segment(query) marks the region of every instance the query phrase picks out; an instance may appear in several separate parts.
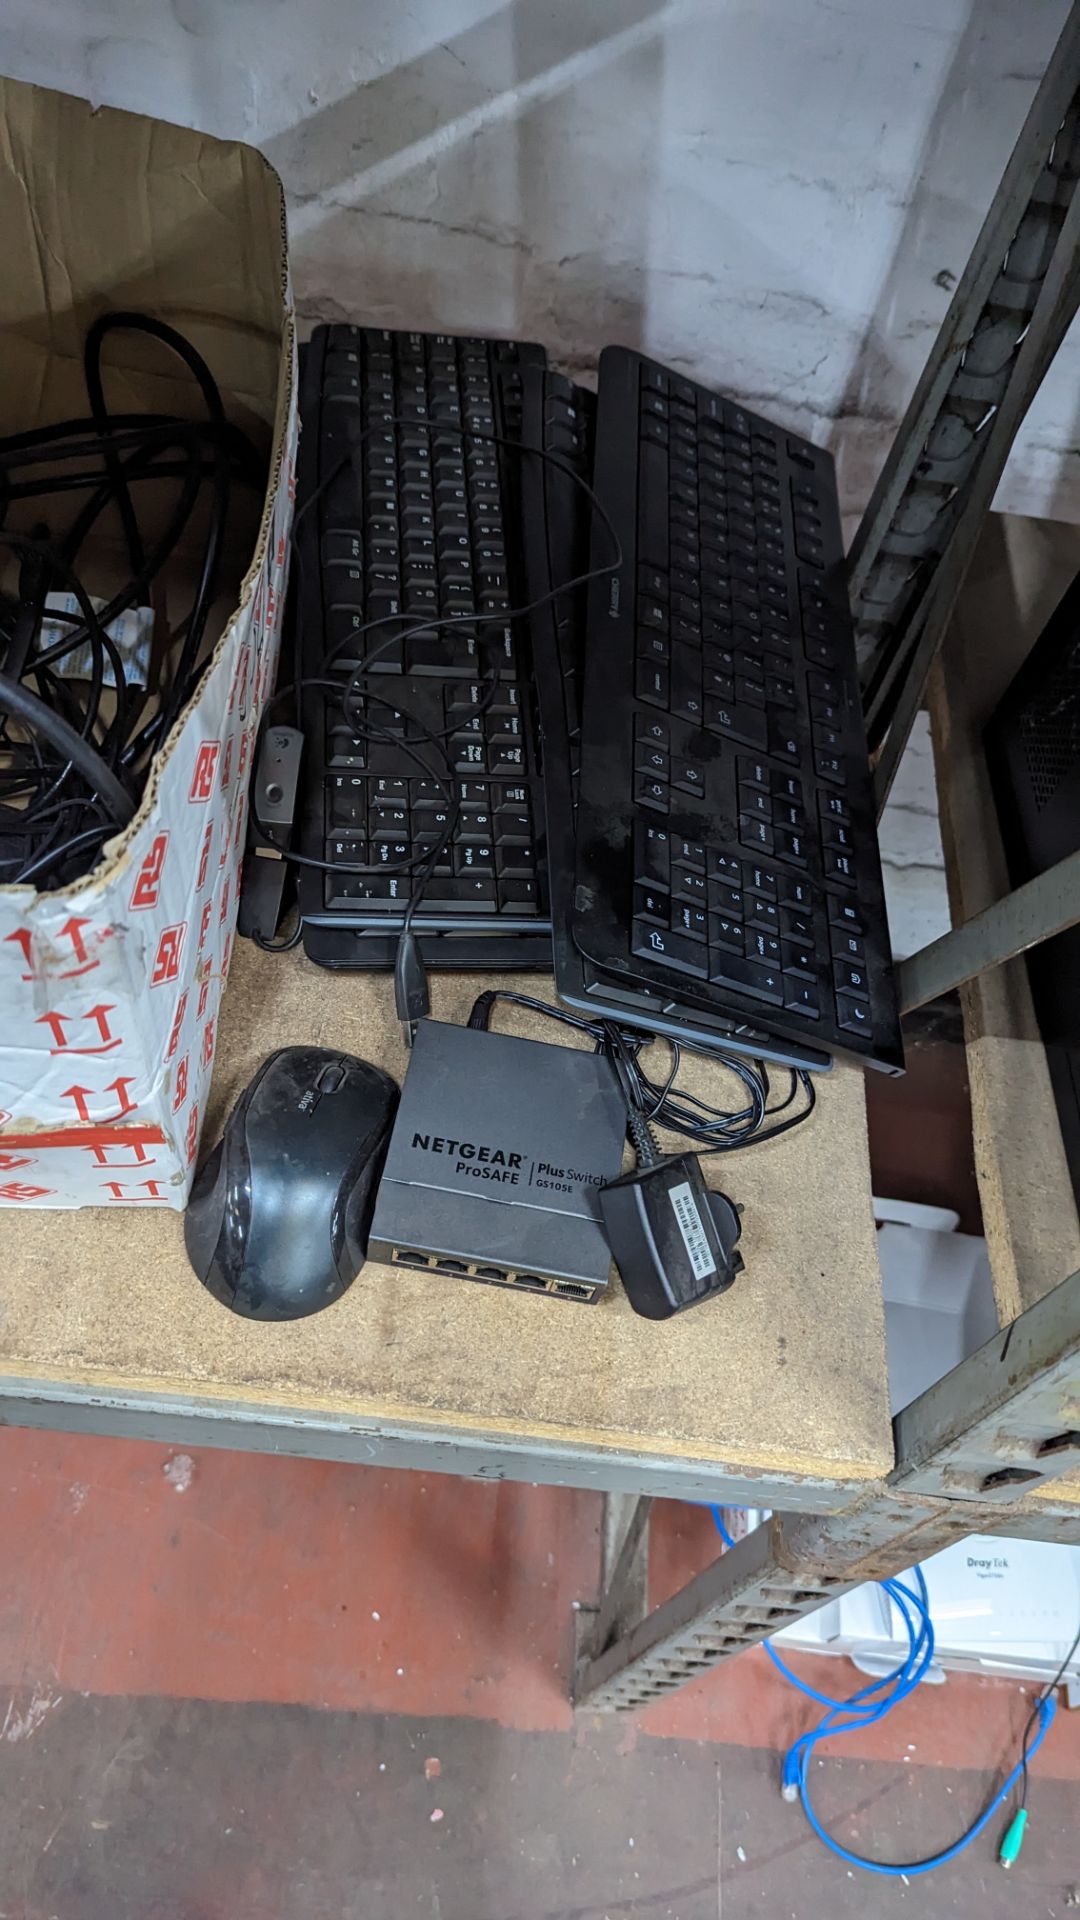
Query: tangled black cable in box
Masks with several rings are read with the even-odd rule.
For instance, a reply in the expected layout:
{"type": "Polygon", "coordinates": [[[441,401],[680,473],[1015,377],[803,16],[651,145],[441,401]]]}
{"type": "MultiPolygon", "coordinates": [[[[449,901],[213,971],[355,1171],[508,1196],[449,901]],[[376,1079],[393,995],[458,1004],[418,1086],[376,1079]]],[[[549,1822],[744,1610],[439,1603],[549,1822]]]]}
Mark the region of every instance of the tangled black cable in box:
{"type": "Polygon", "coordinates": [[[29,883],[44,891],[67,884],[92,869],[107,839],[128,824],[139,803],[152,761],[199,683],[213,642],[209,621],[216,596],[240,580],[227,577],[230,515],[237,484],[261,496],[267,466],[245,435],[227,420],[221,396],[205,360],[183,335],[164,322],[132,311],[99,315],[88,331],[83,355],[88,414],[0,438],[0,884],[29,883]],[[163,360],[178,356],[195,383],[197,417],[109,409],[101,361],[105,338],[120,331],[141,333],[160,344],[163,360]],[[123,563],[106,567],[105,555],[118,530],[123,563]]]}

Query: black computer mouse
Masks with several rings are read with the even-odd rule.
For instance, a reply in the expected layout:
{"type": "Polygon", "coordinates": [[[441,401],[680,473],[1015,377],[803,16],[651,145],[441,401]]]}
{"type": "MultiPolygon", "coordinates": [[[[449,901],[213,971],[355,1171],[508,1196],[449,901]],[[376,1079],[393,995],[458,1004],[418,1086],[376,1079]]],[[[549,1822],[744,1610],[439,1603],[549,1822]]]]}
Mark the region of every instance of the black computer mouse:
{"type": "Polygon", "coordinates": [[[185,1242],[194,1271],[216,1298],[240,1315],[259,1320],[286,1320],[310,1315],[337,1300],[349,1287],[363,1263],[377,1185],[398,1100],[398,1088],[385,1072],[347,1054],[319,1046],[280,1049],[266,1059],[231,1113],[222,1136],[196,1175],[185,1219],[185,1242]]]}

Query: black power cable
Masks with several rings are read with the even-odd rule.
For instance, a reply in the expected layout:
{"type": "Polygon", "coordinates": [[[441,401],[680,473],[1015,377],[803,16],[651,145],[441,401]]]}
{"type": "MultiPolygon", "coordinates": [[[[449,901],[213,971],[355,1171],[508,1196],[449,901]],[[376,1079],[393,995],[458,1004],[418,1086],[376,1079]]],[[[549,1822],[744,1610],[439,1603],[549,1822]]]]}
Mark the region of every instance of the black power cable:
{"type": "Polygon", "coordinates": [[[207,663],[209,614],[220,584],[234,483],[263,492],[267,465],[240,429],[228,422],[218,388],[203,357],[176,329],[150,315],[118,310],[99,316],[88,330],[83,354],[89,413],[0,439],[0,548],[18,559],[18,582],[0,586],[0,884],[31,883],[46,889],[68,883],[90,868],[106,840],[129,822],[138,806],[153,757],[195,691],[207,663]],[[198,390],[206,417],[189,419],[158,412],[111,411],[106,398],[101,349],[117,330],[143,334],[179,358],[198,390]],[[128,610],[152,606],[157,622],[168,605],[167,680],[144,690],[116,638],[116,623],[128,610]],[[129,574],[99,607],[89,592],[84,551],[101,518],[110,510],[118,514],[129,574]],[[186,588],[190,567],[172,563],[203,497],[208,505],[194,556],[195,588],[186,588]],[[47,605],[58,588],[71,597],[71,611],[47,605]],[[148,496],[156,504],[153,521],[141,513],[148,496]],[[135,730],[149,697],[155,708],[135,730]]]}
{"type": "Polygon", "coordinates": [[[1042,1710],[1061,1683],[1080,1646],[1080,1625],[1066,1654],[1054,1676],[1035,1699],[1023,1730],[1021,1746],[1021,1789],[1018,1809],[1026,1809],[1029,1786],[1029,1776],[1028,1763],[1031,1740],[1036,1724],[1040,1722],[1042,1710]]]}
{"type": "Polygon", "coordinates": [[[117,827],[127,824],[135,810],[135,803],[106,762],[80,734],[59,714],[20,682],[0,672],[0,707],[57,748],[58,752],[76,768],[95,791],[97,799],[111,810],[117,827]]]}
{"type": "Polygon", "coordinates": [[[659,1037],[606,1020],[591,1021],[527,994],[505,989],[487,989],[476,998],[467,1025],[486,1031],[494,1006],[500,1001],[523,1007],[588,1036],[610,1060],[623,1092],[634,1146],[645,1161],[660,1151],[649,1130],[654,1124],[688,1141],[699,1158],[762,1144],[792,1130],[811,1116],[817,1100],[812,1076],[804,1069],[788,1068],[789,1085],[785,1098],[770,1105],[772,1085],[765,1062],[726,1052],[683,1048],[679,1042],[664,1036],[669,1052],[669,1072],[661,1082],[652,1081],[642,1063],[642,1053],[659,1037]],[[678,1087],[677,1080],[682,1061],[689,1054],[723,1066],[736,1076],[748,1098],[745,1106],[731,1110],[719,1108],[678,1087]],[[794,1113],[789,1113],[801,1090],[802,1102],[794,1113]]]}

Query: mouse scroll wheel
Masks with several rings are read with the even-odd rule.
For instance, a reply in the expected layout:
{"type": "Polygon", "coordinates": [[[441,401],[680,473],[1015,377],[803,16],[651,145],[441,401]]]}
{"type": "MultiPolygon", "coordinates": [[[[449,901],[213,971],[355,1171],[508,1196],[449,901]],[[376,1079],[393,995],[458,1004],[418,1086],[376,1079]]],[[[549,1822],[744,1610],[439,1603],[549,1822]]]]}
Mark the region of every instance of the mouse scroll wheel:
{"type": "Polygon", "coordinates": [[[322,1069],[315,1084],[320,1093],[333,1092],[339,1088],[345,1077],[345,1070],[339,1061],[329,1064],[322,1069]]]}

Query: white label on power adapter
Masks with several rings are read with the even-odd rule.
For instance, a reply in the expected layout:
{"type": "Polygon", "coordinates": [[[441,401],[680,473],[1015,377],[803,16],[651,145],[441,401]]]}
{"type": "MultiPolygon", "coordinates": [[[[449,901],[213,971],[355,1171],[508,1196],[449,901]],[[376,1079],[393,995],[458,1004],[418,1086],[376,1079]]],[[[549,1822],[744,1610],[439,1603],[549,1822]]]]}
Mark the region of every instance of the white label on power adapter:
{"type": "Polygon", "coordinates": [[[703,1280],[716,1273],[716,1268],[698,1207],[688,1182],[671,1188],[669,1197],[682,1238],[696,1279],[703,1280]]]}
{"type": "MultiPolygon", "coordinates": [[[[126,681],[129,685],[144,689],[148,684],[154,613],[148,606],[123,610],[105,629],[119,653],[126,681]]],[[[73,592],[54,591],[46,596],[40,638],[41,650],[59,643],[71,630],[71,620],[48,620],[49,612],[75,616],[82,622],[82,609],[77,597],[73,592]]],[[[90,681],[93,674],[93,644],[88,640],[69,652],[63,662],[64,678],[90,681]]],[[[112,660],[106,651],[103,662],[103,683],[108,686],[116,685],[112,660]]],[[[100,613],[107,603],[102,598],[90,597],[94,613],[100,613]]]]}

